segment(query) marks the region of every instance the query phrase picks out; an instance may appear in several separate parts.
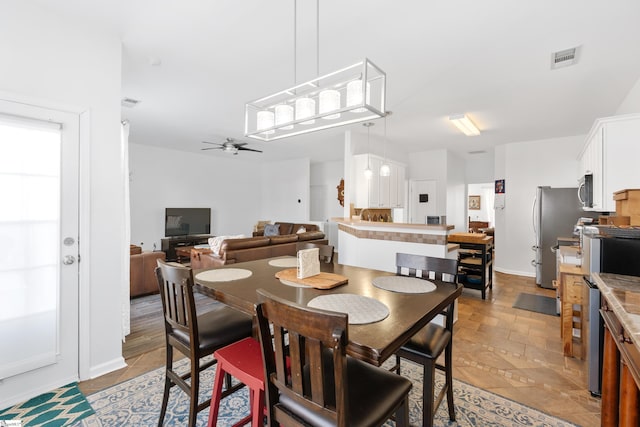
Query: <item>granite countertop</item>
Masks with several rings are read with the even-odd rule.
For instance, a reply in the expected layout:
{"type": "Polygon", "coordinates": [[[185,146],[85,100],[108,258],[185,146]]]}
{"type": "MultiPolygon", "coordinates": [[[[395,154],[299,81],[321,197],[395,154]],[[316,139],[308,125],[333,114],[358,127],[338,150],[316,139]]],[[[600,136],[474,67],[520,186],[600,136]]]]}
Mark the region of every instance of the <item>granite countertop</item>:
{"type": "Polygon", "coordinates": [[[344,218],[332,218],[331,221],[349,226],[374,227],[385,227],[410,230],[433,230],[448,231],[454,229],[454,225],[420,224],[389,222],[369,221],[360,219],[344,218]]]}
{"type": "Polygon", "coordinates": [[[607,299],[609,306],[630,336],[637,349],[640,350],[640,277],[620,275],[608,273],[595,273],[593,274],[597,287],[601,290],[602,296],[607,299]]]}

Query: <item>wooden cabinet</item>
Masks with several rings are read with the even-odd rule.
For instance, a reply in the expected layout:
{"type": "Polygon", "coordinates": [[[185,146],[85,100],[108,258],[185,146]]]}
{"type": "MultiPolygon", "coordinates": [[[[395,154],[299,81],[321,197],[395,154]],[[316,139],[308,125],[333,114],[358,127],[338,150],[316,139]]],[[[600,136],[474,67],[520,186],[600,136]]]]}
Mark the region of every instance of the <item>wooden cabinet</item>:
{"type": "Polygon", "coordinates": [[[404,207],[405,199],[404,193],[406,169],[404,165],[399,163],[387,160],[391,170],[390,176],[386,177],[380,176],[380,168],[384,162],[384,159],[378,156],[366,154],[353,156],[355,188],[355,207],[360,208],[387,208],[404,207]],[[364,171],[368,166],[372,171],[372,175],[369,180],[364,176],[364,171]]]}
{"type": "Polygon", "coordinates": [[[640,384],[640,352],[631,339],[629,333],[623,326],[616,313],[610,308],[610,304],[606,297],[602,298],[601,314],[605,324],[601,414],[601,426],[640,426],[640,394],[638,388],[640,384]]]}
{"type": "Polygon", "coordinates": [[[161,239],[161,250],[166,253],[166,261],[178,261],[181,259],[176,252],[176,248],[183,247],[194,246],[200,244],[207,244],[209,238],[215,236],[209,235],[195,235],[191,236],[175,237],[161,239]]]}
{"type": "Polygon", "coordinates": [[[640,113],[599,119],[594,124],[587,138],[585,145],[578,158],[579,164],[578,177],[591,173],[593,177],[593,208],[585,208],[585,210],[608,212],[615,212],[615,202],[613,198],[613,192],[627,188],[637,188],[640,183],[633,172],[637,167],[636,160],[640,155],[640,113]]]}
{"type": "Polygon", "coordinates": [[[558,280],[559,292],[561,304],[560,317],[561,315],[561,336],[563,344],[563,352],[565,356],[585,359],[586,354],[585,344],[584,340],[586,331],[586,304],[588,300],[587,291],[587,287],[583,279],[583,273],[580,266],[569,264],[560,264],[558,269],[559,273],[558,280]],[[579,343],[579,349],[576,348],[575,343],[579,343]]]}

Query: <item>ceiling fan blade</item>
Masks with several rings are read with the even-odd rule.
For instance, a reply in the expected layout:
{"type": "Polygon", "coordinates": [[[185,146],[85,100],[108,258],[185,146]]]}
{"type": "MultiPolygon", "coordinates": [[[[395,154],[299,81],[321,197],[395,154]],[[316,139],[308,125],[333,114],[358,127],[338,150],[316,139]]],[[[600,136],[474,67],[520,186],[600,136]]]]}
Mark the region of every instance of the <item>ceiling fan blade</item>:
{"type": "Polygon", "coordinates": [[[219,149],[223,149],[223,147],[209,147],[207,148],[201,148],[201,150],[210,150],[219,149]]]}
{"type": "Polygon", "coordinates": [[[202,141],[202,143],[215,145],[219,145],[222,146],[222,144],[213,142],[206,141],[202,141]]]}
{"type": "Polygon", "coordinates": [[[257,152],[262,153],[262,151],[261,150],[251,149],[252,148],[237,147],[238,150],[249,151],[257,152]]]}
{"type": "Polygon", "coordinates": [[[245,142],[233,142],[233,145],[236,145],[234,146],[239,147],[247,145],[247,143],[245,142]]]}

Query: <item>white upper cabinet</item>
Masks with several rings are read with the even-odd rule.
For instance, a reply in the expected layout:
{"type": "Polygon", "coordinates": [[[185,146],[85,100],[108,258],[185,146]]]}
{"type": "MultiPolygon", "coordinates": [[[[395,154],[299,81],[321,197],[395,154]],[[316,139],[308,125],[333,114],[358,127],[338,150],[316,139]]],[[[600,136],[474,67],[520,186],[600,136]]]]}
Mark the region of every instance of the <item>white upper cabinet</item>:
{"type": "Polygon", "coordinates": [[[593,208],[584,209],[603,212],[615,212],[614,192],[625,189],[640,188],[640,173],[638,169],[638,160],[640,156],[640,114],[625,115],[599,119],[595,122],[587,138],[585,146],[579,157],[579,177],[588,174],[593,174],[593,208]]]}
{"type": "Polygon", "coordinates": [[[355,196],[355,208],[386,208],[403,207],[405,200],[404,192],[405,184],[406,167],[402,164],[392,161],[387,160],[391,170],[391,175],[387,177],[380,176],[380,168],[384,162],[384,159],[375,155],[360,154],[354,156],[354,174],[356,195],[355,196]],[[372,171],[372,177],[368,180],[364,174],[367,164],[372,171]]]}

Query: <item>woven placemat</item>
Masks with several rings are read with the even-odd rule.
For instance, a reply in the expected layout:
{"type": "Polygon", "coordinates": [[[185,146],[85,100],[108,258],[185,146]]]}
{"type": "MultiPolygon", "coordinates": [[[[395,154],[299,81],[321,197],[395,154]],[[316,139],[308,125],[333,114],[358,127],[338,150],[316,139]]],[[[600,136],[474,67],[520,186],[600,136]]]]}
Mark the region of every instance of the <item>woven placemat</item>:
{"type": "Polygon", "coordinates": [[[436,285],[429,281],[413,277],[401,276],[379,276],[372,279],[372,284],[376,287],[389,291],[401,293],[427,293],[436,290],[436,285]]]}
{"type": "Polygon", "coordinates": [[[270,260],[268,264],[274,267],[278,267],[293,268],[297,267],[297,258],[295,257],[285,257],[287,258],[282,258],[270,260]]]}
{"type": "Polygon", "coordinates": [[[232,268],[224,268],[222,269],[208,270],[197,274],[195,279],[212,282],[215,281],[221,282],[222,281],[227,281],[238,280],[250,277],[252,275],[252,271],[244,269],[232,268]]]}
{"type": "Polygon", "coordinates": [[[321,309],[348,314],[348,320],[349,324],[364,324],[373,323],[385,319],[389,314],[389,309],[385,304],[375,299],[361,295],[349,294],[333,294],[319,296],[311,300],[308,304],[309,307],[321,309]]]}

